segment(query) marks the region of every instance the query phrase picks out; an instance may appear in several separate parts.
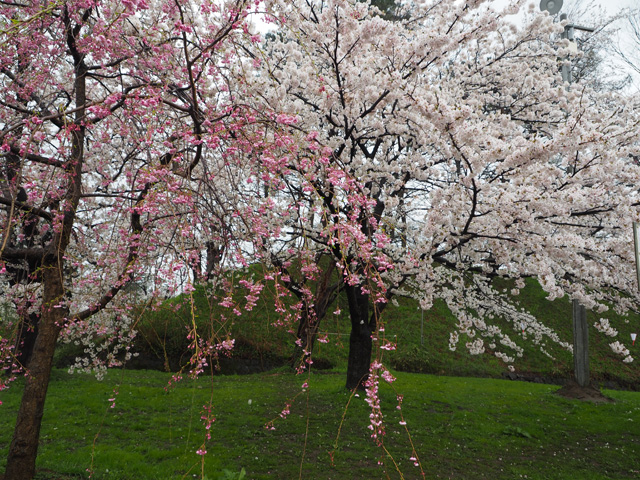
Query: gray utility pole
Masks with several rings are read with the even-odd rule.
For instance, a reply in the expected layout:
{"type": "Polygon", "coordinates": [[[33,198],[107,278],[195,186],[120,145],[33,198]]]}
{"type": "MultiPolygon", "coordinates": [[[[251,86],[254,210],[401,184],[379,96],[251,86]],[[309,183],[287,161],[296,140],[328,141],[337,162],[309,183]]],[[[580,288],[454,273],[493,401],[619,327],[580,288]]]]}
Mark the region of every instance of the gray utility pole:
{"type": "MultiPolygon", "coordinates": [[[[588,327],[585,307],[576,300],[572,300],[574,374],[576,382],[582,387],[590,385],[589,358],[588,327]]],[[[577,48],[574,35],[576,30],[594,33],[595,29],[567,23],[561,38],[570,40],[570,48],[577,52],[577,48]]],[[[558,14],[562,6],[562,0],[542,0],[540,6],[541,11],[547,11],[553,15],[558,14]]],[[[570,85],[572,80],[571,64],[568,57],[563,61],[561,70],[563,81],[570,85]]],[[[567,20],[567,14],[561,14],[560,18],[561,22],[567,20]]]]}
{"type": "MultiPolygon", "coordinates": [[[[567,39],[571,42],[570,46],[571,50],[577,52],[577,46],[575,42],[575,30],[578,30],[592,33],[596,30],[593,28],[566,23],[562,37],[563,39],[567,39]]],[[[571,63],[566,61],[563,64],[561,69],[563,81],[571,84],[572,80],[571,63]]],[[[567,14],[561,14],[560,18],[561,22],[567,20],[567,14]]],[[[560,2],[561,7],[562,2],[560,2]]]]}

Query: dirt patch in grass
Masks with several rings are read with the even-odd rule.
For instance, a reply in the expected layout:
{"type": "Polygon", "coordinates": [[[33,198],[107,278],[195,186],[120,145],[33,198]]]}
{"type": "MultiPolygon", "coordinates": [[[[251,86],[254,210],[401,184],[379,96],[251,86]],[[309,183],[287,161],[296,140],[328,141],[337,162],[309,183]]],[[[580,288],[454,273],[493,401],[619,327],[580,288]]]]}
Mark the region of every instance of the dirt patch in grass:
{"type": "Polygon", "coordinates": [[[613,399],[604,395],[597,386],[592,383],[586,387],[582,387],[574,380],[569,380],[561,389],[555,392],[555,394],[562,396],[566,398],[574,399],[596,403],[614,403],[613,399]]]}

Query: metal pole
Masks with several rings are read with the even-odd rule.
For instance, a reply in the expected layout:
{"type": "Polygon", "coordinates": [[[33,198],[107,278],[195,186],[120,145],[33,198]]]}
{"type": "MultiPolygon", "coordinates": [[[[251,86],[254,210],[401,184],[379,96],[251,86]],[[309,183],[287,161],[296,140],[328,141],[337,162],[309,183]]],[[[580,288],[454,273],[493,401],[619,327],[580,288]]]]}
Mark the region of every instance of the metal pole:
{"type": "MultiPolygon", "coordinates": [[[[562,34],[562,38],[570,40],[571,51],[576,54],[578,50],[575,44],[575,30],[593,33],[596,30],[593,28],[567,23],[562,34]]],[[[571,84],[573,79],[572,78],[571,63],[568,56],[563,61],[562,67],[561,69],[563,82],[571,84]]],[[[561,22],[567,20],[567,14],[562,13],[560,17],[561,22]]]]}
{"type": "MultiPolygon", "coordinates": [[[[569,57],[567,55],[563,60],[561,71],[563,82],[570,84],[572,83],[572,78],[571,65],[569,61],[569,57]]],[[[573,42],[573,29],[568,25],[566,25],[562,34],[562,39],[568,39],[573,42]]],[[[562,13],[559,20],[563,21],[567,19],[567,14],[562,13]]]]}

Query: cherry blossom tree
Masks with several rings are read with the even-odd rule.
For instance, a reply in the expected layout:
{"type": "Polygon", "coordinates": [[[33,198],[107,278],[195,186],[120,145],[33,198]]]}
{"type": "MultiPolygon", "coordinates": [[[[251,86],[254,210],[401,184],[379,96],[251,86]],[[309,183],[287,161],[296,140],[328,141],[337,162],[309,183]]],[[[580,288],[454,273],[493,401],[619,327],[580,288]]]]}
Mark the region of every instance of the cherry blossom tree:
{"type": "MultiPolygon", "coordinates": [[[[552,299],[567,294],[591,309],[630,310],[637,300],[630,243],[631,222],[637,221],[637,149],[638,121],[634,101],[561,84],[556,59],[565,57],[567,44],[557,41],[558,27],[542,14],[520,31],[504,18],[509,11],[495,12],[484,1],[421,3],[393,24],[364,2],[342,0],[266,1],[267,18],[278,26],[278,35],[264,45],[246,21],[255,4],[244,0],[177,2],[135,0],[119,3],[79,0],[63,3],[1,2],[0,82],[6,96],[0,102],[0,143],[2,151],[0,269],[23,324],[38,328],[28,364],[19,366],[11,339],[0,343],[8,372],[25,367],[28,374],[4,476],[17,479],[33,477],[40,425],[57,340],[82,339],[91,355],[79,368],[98,369],[126,358],[133,321],[126,286],[135,280],[167,293],[190,292],[194,277],[220,282],[219,303],[237,317],[254,306],[267,280],[274,282],[281,322],[320,321],[340,289],[347,295],[352,329],[347,387],[368,387],[373,409],[378,379],[393,380],[372,351],[394,348],[384,337],[383,309],[396,294],[413,295],[427,308],[436,297],[444,299],[460,320],[450,346],[464,334],[473,353],[489,348],[508,362],[519,349],[511,336],[489,323],[494,316],[507,316],[537,339],[554,334],[527,314],[516,310],[490,281],[497,276],[511,279],[519,289],[527,277],[536,277],[552,299]],[[221,269],[247,266],[253,261],[266,265],[265,278],[242,278],[245,303],[239,306],[221,269]],[[283,300],[288,290],[298,296],[292,307],[283,300]]],[[[191,373],[202,372],[210,358],[232,346],[229,339],[201,337],[194,326],[189,335],[193,350],[191,373]]],[[[621,343],[614,347],[630,359],[621,343]]]]}
{"type": "Polygon", "coordinates": [[[331,257],[342,273],[352,322],[347,387],[365,387],[374,345],[383,350],[394,347],[384,339],[383,309],[395,294],[414,295],[425,309],[438,297],[445,300],[460,322],[450,338],[453,349],[463,334],[472,353],[490,350],[509,363],[522,352],[512,337],[522,331],[539,341],[546,336],[558,340],[555,334],[512,304],[491,282],[496,276],[513,280],[515,294],[528,277],[537,278],[551,300],[567,294],[595,311],[634,309],[638,299],[634,283],[630,225],[638,216],[635,183],[640,172],[630,156],[637,152],[637,100],[593,91],[582,84],[564,85],[558,71],[558,59],[567,56],[569,44],[559,38],[563,28],[544,14],[530,15],[530,22],[520,30],[507,19],[517,5],[496,13],[488,2],[424,2],[414,5],[408,17],[389,23],[366,3],[341,0],[286,2],[267,2],[278,29],[272,40],[252,53],[264,72],[252,78],[252,100],[260,100],[260,108],[287,112],[295,118],[294,127],[308,136],[326,156],[313,176],[297,176],[304,152],[290,159],[289,170],[277,195],[300,207],[289,213],[288,248],[275,241],[269,246],[274,265],[286,264],[295,253],[294,244],[331,257]],[[353,182],[367,200],[364,209],[333,191],[334,167],[346,182],[353,182]],[[497,316],[510,318],[514,331],[502,331],[490,321],[497,316]],[[358,230],[342,231],[343,219],[355,220],[358,230]],[[327,237],[327,224],[336,232],[327,237]]]}
{"type": "MultiPolygon", "coordinates": [[[[30,2],[5,2],[0,5],[3,50],[0,59],[0,80],[5,96],[0,105],[0,143],[2,151],[0,264],[4,293],[14,302],[21,320],[14,327],[12,338],[1,338],[3,373],[1,388],[22,369],[27,377],[5,473],[7,479],[33,478],[40,426],[55,348],[59,341],[82,343],[87,354],[74,368],[99,372],[127,360],[134,330],[132,282],[142,286],[152,297],[192,292],[195,281],[209,281],[216,298],[236,318],[255,305],[266,279],[241,278],[239,285],[247,291],[241,306],[233,297],[235,286],[224,273],[264,259],[265,245],[273,238],[282,243],[282,229],[291,205],[264,194],[264,189],[278,190],[288,159],[309,152],[297,171],[306,189],[325,153],[317,151],[313,139],[293,128],[294,116],[249,102],[247,86],[257,67],[245,54],[249,46],[260,41],[249,21],[257,3],[240,0],[221,2],[98,2],[81,0],[45,6],[30,2]],[[33,328],[33,353],[20,356],[25,349],[23,329],[33,328]]],[[[202,335],[194,322],[187,335],[193,352],[188,369],[195,376],[234,344],[220,327],[202,335]]],[[[354,182],[344,182],[336,168],[332,188],[359,209],[369,208],[367,201],[354,182]]],[[[340,227],[346,231],[358,225],[346,218],[340,227]]],[[[301,315],[299,307],[289,312],[293,321],[301,315]]]]}
{"type": "MultiPolygon", "coordinates": [[[[22,368],[28,373],[4,477],[24,480],[34,475],[39,433],[56,342],[81,339],[89,355],[78,368],[99,370],[128,358],[132,318],[126,285],[144,278],[148,288],[171,293],[176,287],[188,292],[189,283],[178,285],[192,267],[199,272],[201,251],[209,254],[206,277],[216,279],[215,249],[233,257],[254,234],[238,227],[242,223],[251,223],[255,205],[239,203],[243,191],[232,187],[247,180],[245,165],[234,163],[251,157],[234,155],[231,149],[256,148],[258,141],[242,131],[257,120],[236,97],[228,77],[229,65],[237,61],[236,45],[256,41],[246,20],[255,4],[242,0],[219,2],[127,1],[123,2],[77,1],[48,3],[3,1],[0,7],[0,84],[4,95],[0,104],[0,146],[2,153],[0,211],[0,272],[5,296],[12,299],[22,320],[14,328],[15,338],[2,338],[3,382],[22,368]],[[26,347],[19,337],[24,329],[34,330],[31,355],[19,355],[26,347]],[[213,202],[202,217],[202,201],[213,202]]],[[[231,346],[225,339],[200,339],[194,325],[192,371],[198,372],[208,357],[231,346]]]]}

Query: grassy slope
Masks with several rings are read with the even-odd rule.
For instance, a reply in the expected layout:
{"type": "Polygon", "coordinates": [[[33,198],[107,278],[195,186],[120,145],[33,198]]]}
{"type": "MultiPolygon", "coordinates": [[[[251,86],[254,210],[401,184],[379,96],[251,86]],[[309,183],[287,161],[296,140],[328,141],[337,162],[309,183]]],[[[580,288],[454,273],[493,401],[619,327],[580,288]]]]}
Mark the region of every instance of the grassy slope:
{"type": "MultiPolygon", "coordinates": [[[[439,303],[424,316],[424,345],[420,345],[420,313],[411,301],[406,301],[389,313],[387,333],[398,334],[399,347],[393,358],[396,367],[415,371],[453,375],[490,376],[500,376],[505,370],[504,363],[491,355],[471,356],[465,350],[462,337],[457,352],[450,352],[447,344],[449,333],[456,321],[443,304],[439,303]]],[[[637,356],[640,342],[632,348],[630,338],[630,332],[640,332],[640,320],[637,316],[621,317],[612,312],[601,314],[588,312],[590,344],[590,366],[593,379],[601,382],[613,380],[625,387],[640,388],[640,358],[630,364],[624,364],[621,357],[614,354],[609,346],[613,339],[598,332],[593,325],[601,316],[606,317],[619,332],[617,339],[628,345],[632,354],[637,356]]],[[[543,342],[544,349],[551,353],[553,358],[546,355],[514,325],[504,320],[497,320],[505,332],[526,350],[522,358],[516,358],[514,365],[518,373],[549,378],[565,378],[572,376],[573,364],[572,354],[551,341],[543,342]]],[[[566,299],[559,299],[552,302],[546,300],[544,291],[533,281],[529,281],[517,299],[518,304],[534,315],[537,319],[557,332],[562,341],[572,343],[572,314],[571,303],[566,299]]]]}
{"type": "MultiPolygon", "coordinates": [[[[93,479],[145,479],[218,478],[224,468],[236,473],[245,467],[248,479],[300,478],[317,479],[366,479],[401,478],[387,456],[383,467],[376,464],[382,452],[369,438],[367,406],[362,396],[350,398],[340,373],[317,374],[308,379],[310,388],[293,402],[290,415],[284,421],[277,416],[287,401],[295,397],[304,378],[285,373],[205,378],[195,381],[186,380],[167,392],[168,375],[160,372],[140,371],[111,372],[102,383],[91,377],[55,371],[44,419],[37,479],[90,478],[87,469],[93,468],[93,479]],[[212,398],[216,417],[203,465],[195,452],[204,441],[205,430],[200,421],[201,407],[212,398]],[[275,430],[266,430],[263,425],[275,418],[275,430]],[[115,407],[110,408],[114,390],[118,391],[115,407]],[[333,466],[328,452],[335,449],[333,466]]],[[[607,392],[617,403],[594,405],[552,396],[553,386],[488,379],[462,378],[400,373],[394,387],[404,395],[402,411],[427,478],[556,479],[578,478],[582,479],[639,478],[638,457],[640,453],[640,393],[615,391],[607,392]]],[[[381,386],[382,409],[387,421],[385,445],[408,480],[421,477],[409,457],[413,453],[396,407],[396,393],[386,384],[381,386]]],[[[3,467],[20,393],[18,385],[0,393],[0,473],[3,467]]]]}
{"type": "MultiPolygon", "coordinates": [[[[437,302],[433,308],[422,315],[416,302],[409,299],[399,299],[398,307],[389,305],[384,314],[387,338],[398,343],[398,351],[386,353],[385,362],[401,371],[455,375],[500,377],[506,370],[506,364],[489,353],[479,356],[471,356],[464,346],[466,339],[462,337],[457,351],[451,352],[448,347],[449,333],[455,328],[455,320],[442,302],[437,302]]],[[[270,307],[267,295],[261,304],[227,327],[238,341],[237,357],[252,357],[257,365],[269,366],[290,356],[293,349],[293,336],[272,325],[277,316],[270,307]]],[[[145,316],[139,325],[140,347],[150,351],[150,343],[161,358],[165,351],[174,358],[187,351],[184,332],[191,321],[191,309],[188,305],[177,311],[169,308],[145,316]]],[[[570,353],[548,340],[543,346],[554,358],[547,356],[508,321],[498,320],[504,331],[525,348],[525,355],[515,361],[516,372],[547,378],[565,378],[571,376],[573,361],[570,353]]],[[[590,333],[590,352],[592,377],[601,382],[614,379],[621,387],[640,388],[640,359],[630,364],[624,364],[621,357],[614,355],[608,345],[614,340],[597,332],[592,325],[601,316],[589,313],[590,333]]],[[[571,320],[571,304],[566,298],[550,302],[545,299],[545,294],[535,282],[531,281],[516,300],[546,325],[555,330],[563,341],[572,343],[571,320]]],[[[329,314],[322,324],[320,330],[329,334],[329,344],[316,343],[316,362],[333,366],[336,370],[343,370],[346,365],[349,326],[345,299],[339,299],[339,305],[342,311],[340,315],[329,314]]],[[[640,318],[632,316],[623,318],[609,312],[604,315],[619,332],[618,339],[627,344],[634,355],[640,346],[631,347],[630,332],[640,332],[640,318]]],[[[210,315],[216,317],[216,308],[211,309],[203,295],[194,296],[196,317],[203,330],[211,330],[210,315]]],[[[183,354],[182,363],[189,357],[183,354]]]]}

